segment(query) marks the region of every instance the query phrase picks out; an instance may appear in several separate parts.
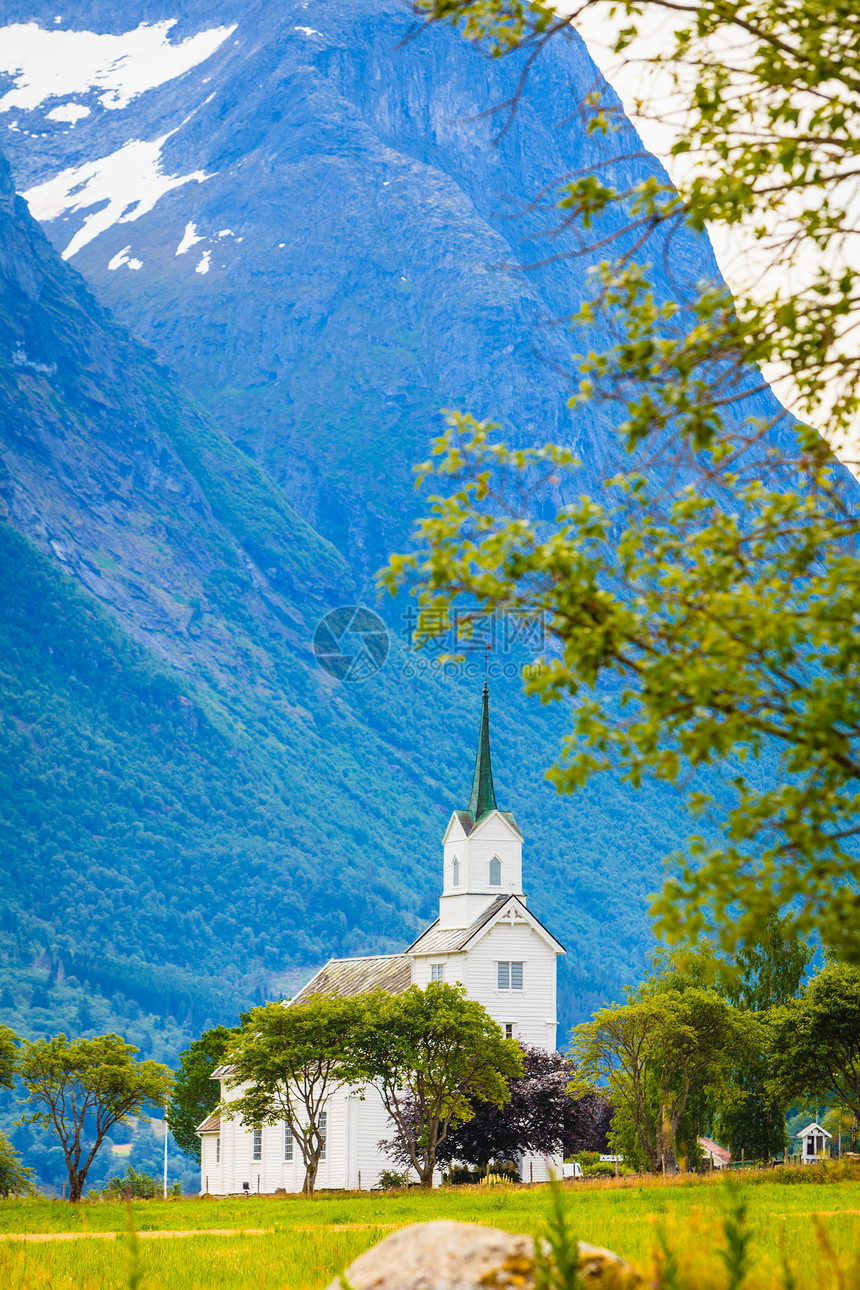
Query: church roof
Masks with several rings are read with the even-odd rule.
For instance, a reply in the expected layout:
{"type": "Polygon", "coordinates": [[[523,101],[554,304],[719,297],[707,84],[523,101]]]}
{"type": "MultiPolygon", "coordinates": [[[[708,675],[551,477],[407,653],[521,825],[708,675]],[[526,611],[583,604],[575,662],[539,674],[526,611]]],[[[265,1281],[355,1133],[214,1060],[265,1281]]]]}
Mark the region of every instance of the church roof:
{"type": "Polygon", "coordinates": [[[488,687],[485,680],[482,698],[482,711],[473,781],[469,805],[469,814],[475,823],[484,815],[497,808],[492,773],[489,731],[489,696],[488,687]]]}
{"type": "Polygon", "coordinates": [[[488,907],[467,928],[451,929],[439,929],[438,919],[406,950],[409,955],[419,955],[452,952],[462,949],[475,934],[479,931],[497,914],[511,897],[507,894],[496,897],[488,907]]]}
{"type": "Polygon", "coordinates": [[[452,929],[440,929],[438,918],[405,952],[410,956],[418,956],[457,952],[466,948],[473,939],[499,915],[504,907],[512,901],[522,911],[522,915],[548,940],[558,946],[560,952],[565,953],[564,948],[537,917],[520,902],[515,895],[507,894],[496,897],[486,909],[466,928],[452,929]]]}
{"type": "Polygon", "coordinates": [[[383,955],[338,959],[331,959],[299,992],[289,1003],[293,1004],[306,1002],[312,997],[319,994],[345,997],[379,989],[396,994],[405,991],[411,984],[411,961],[406,954],[394,955],[383,955]]]}
{"type": "Polygon", "coordinates": [[[197,1127],[196,1132],[199,1134],[220,1132],[221,1124],[221,1117],[216,1113],[212,1113],[197,1127]]]}
{"type": "MultiPolygon", "coordinates": [[[[456,810],[453,813],[457,818],[467,837],[471,834],[477,823],[473,818],[471,812],[467,810],[456,810]]],[[[519,834],[520,832],[513,813],[506,811],[497,811],[519,834]]]]}

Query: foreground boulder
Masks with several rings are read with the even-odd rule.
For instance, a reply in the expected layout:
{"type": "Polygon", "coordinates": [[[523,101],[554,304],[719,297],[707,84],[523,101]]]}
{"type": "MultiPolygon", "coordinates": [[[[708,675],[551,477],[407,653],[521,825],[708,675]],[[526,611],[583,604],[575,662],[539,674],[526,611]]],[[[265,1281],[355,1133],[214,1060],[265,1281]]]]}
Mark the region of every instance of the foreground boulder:
{"type": "MultiPolygon", "coordinates": [[[[533,1238],[475,1224],[444,1221],[411,1225],[396,1232],[360,1256],[329,1286],[327,1290],[505,1290],[530,1290],[535,1285],[533,1238]]],[[[633,1266],[609,1251],[580,1242],[580,1274],[585,1285],[600,1290],[604,1287],[620,1290],[636,1290],[644,1283],[641,1275],[633,1266]]]]}

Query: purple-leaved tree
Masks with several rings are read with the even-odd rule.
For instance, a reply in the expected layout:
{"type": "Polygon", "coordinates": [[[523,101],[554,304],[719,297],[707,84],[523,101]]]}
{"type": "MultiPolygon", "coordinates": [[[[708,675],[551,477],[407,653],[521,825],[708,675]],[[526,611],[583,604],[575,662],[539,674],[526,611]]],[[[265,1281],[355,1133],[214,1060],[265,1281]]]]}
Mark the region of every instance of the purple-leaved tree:
{"type": "MultiPolygon", "coordinates": [[[[510,1101],[499,1107],[487,1102],[474,1101],[472,1118],[451,1131],[437,1153],[440,1164],[449,1164],[455,1160],[485,1169],[490,1161],[514,1160],[519,1152],[569,1156],[577,1151],[606,1151],[606,1140],[613,1109],[605,1099],[594,1093],[577,1099],[566,1092],[576,1070],[573,1061],[560,1052],[548,1052],[540,1048],[522,1046],[524,1076],[510,1080],[510,1101]]],[[[404,1164],[395,1142],[381,1144],[392,1158],[404,1164]]]]}

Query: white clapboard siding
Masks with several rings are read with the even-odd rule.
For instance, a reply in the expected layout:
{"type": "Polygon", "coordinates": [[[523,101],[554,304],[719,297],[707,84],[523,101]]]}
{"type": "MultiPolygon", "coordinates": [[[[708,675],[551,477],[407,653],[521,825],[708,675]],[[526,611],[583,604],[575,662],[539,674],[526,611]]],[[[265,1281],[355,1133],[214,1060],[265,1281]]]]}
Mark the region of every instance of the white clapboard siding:
{"type": "Polygon", "coordinates": [[[380,1150],[379,1143],[391,1137],[392,1127],[378,1092],[370,1087],[366,1090],[364,1102],[354,1102],[356,1152],[355,1161],[350,1174],[350,1186],[357,1189],[359,1185],[358,1173],[362,1173],[360,1184],[363,1191],[378,1186],[380,1173],[386,1169],[401,1168],[380,1150]]]}
{"type": "Polygon", "coordinates": [[[500,814],[495,813],[488,821],[482,824],[467,838],[458,830],[461,836],[447,841],[444,847],[443,895],[455,895],[463,892],[496,894],[498,890],[522,892],[522,840],[500,814]],[[489,885],[489,862],[495,856],[501,860],[501,887],[489,885]],[[456,889],[453,885],[453,861],[455,857],[460,861],[460,881],[456,889]]]}
{"type": "Polygon", "coordinates": [[[514,1024],[514,1038],[521,1042],[553,1050],[556,1045],[556,955],[542,936],[526,923],[514,924],[498,923],[489,930],[466,956],[463,978],[469,996],[480,1001],[499,1025],[514,1024]],[[498,961],[523,961],[523,990],[498,990],[498,961]]]}
{"type": "Polygon", "coordinates": [[[466,984],[466,954],[446,954],[442,953],[437,955],[417,957],[413,963],[413,983],[422,988],[429,984],[432,978],[431,966],[439,964],[444,964],[444,975],[443,979],[445,983],[455,984],[459,983],[466,984]]]}

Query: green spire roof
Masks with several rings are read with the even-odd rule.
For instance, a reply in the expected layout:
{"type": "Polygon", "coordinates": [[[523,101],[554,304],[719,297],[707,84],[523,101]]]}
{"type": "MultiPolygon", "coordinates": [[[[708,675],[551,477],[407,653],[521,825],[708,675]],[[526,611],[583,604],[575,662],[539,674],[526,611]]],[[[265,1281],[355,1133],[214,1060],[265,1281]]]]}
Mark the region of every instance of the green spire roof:
{"type": "Polygon", "coordinates": [[[477,753],[469,807],[469,811],[476,824],[483,815],[497,808],[494,790],[491,762],[489,728],[489,700],[488,687],[485,681],[483,692],[482,712],[477,753]]]}

